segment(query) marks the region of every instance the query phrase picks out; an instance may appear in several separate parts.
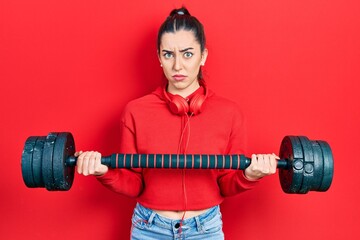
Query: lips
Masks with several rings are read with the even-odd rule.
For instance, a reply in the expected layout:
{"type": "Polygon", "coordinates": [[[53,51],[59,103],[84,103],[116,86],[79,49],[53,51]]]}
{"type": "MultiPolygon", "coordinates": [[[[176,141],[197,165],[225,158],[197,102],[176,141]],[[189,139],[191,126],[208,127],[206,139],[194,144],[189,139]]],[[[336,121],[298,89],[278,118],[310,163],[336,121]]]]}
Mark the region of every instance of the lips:
{"type": "Polygon", "coordinates": [[[172,76],[174,79],[174,80],[179,81],[181,81],[185,79],[187,77],[185,75],[177,74],[172,76]]]}

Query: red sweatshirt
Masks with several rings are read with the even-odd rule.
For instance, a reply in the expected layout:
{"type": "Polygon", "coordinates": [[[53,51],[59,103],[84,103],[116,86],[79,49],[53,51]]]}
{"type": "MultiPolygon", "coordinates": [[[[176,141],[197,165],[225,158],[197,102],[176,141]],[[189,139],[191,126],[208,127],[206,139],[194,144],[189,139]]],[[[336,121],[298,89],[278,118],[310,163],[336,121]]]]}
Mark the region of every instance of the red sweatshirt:
{"type": "MultiPolygon", "coordinates": [[[[168,154],[173,153],[184,153],[187,144],[186,154],[243,154],[245,145],[244,120],[237,104],[216,95],[209,90],[202,113],[191,117],[174,115],[170,111],[163,95],[162,88],[160,87],[152,93],[141,98],[129,102],[123,113],[121,121],[121,153],[139,153],[143,154],[158,153],[168,154]]],[[[224,197],[231,196],[253,187],[257,181],[250,181],[245,178],[243,171],[230,170],[172,169],[110,169],[106,174],[97,178],[102,184],[114,191],[132,197],[136,197],[138,202],[148,208],[160,210],[196,210],[205,209],[219,204],[223,201],[224,197]]],[[[205,90],[201,87],[197,92],[205,90]]]]}

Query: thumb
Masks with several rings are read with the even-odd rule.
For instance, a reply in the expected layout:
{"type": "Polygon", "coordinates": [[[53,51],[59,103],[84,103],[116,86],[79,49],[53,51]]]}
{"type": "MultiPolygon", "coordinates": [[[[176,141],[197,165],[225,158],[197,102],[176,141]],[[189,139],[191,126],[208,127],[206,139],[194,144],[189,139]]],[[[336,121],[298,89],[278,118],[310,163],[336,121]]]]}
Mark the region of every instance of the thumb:
{"type": "Polygon", "coordinates": [[[75,151],[74,156],[77,157],[83,153],[83,151],[78,151],[80,152],[76,152],[75,151]]]}

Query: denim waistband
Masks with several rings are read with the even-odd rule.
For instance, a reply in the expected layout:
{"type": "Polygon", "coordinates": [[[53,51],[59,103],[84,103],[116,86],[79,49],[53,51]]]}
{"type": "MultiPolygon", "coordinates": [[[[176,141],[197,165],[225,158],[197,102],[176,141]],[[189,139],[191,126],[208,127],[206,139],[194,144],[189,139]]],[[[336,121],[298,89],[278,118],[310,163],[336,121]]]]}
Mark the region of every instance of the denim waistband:
{"type": "MultiPolygon", "coordinates": [[[[180,225],[181,219],[177,220],[171,219],[160,215],[151,209],[145,207],[138,203],[135,208],[134,214],[136,214],[144,220],[149,225],[154,224],[167,229],[172,230],[180,225]]],[[[200,232],[204,222],[211,222],[220,211],[220,207],[218,205],[211,208],[204,213],[197,216],[185,219],[182,222],[182,227],[185,231],[186,228],[197,228],[200,232]]]]}

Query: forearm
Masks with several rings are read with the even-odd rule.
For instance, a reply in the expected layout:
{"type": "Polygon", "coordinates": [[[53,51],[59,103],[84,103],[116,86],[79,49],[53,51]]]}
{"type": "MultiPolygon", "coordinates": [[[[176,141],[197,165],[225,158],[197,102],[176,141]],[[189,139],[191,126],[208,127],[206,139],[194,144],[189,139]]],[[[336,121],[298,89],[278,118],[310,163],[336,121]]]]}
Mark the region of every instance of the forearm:
{"type": "Polygon", "coordinates": [[[258,182],[258,180],[251,180],[247,179],[242,170],[219,170],[220,174],[220,177],[218,178],[218,182],[221,194],[222,195],[226,197],[231,196],[233,196],[244,191],[249,190],[256,186],[258,182]]]}
{"type": "Polygon", "coordinates": [[[142,192],[143,188],[143,184],[141,176],[141,169],[110,169],[107,173],[101,176],[96,177],[99,182],[109,189],[115,192],[131,197],[136,197],[142,192]]]}

